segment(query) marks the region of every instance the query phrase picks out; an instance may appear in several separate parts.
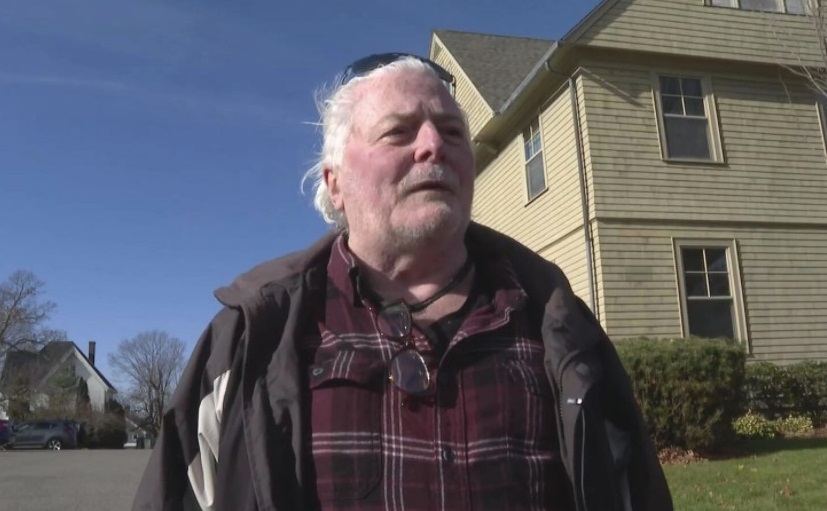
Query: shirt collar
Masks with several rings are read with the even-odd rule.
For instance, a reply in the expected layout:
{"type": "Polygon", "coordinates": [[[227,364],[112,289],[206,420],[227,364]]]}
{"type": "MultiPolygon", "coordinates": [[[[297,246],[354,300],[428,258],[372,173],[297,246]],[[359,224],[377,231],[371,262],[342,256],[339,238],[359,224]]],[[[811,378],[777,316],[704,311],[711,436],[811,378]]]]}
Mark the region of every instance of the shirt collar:
{"type": "MultiPolygon", "coordinates": [[[[477,278],[485,278],[492,293],[492,298],[502,306],[514,309],[523,309],[528,296],[519,282],[511,261],[499,254],[471,245],[468,253],[475,259],[477,278]]],[[[338,236],[333,245],[328,266],[329,285],[344,297],[348,297],[354,307],[364,307],[364,297],[360,295],[359,290],[360,269],[354,256],[347,246],[347,239],[344,233],[338,236]]]]}
{"type": "Polygon", "coordinates": [[[336,239],[332,247],[331,254],[327,267],[329,284],[331,286],[343,296],[348,297],[355,308],[364,306],[362,299],[358,291],[358,282],[360,270],[355,257],[349,249],[347,245],[347,240],[345,234],[340,234],[336,239]]]}

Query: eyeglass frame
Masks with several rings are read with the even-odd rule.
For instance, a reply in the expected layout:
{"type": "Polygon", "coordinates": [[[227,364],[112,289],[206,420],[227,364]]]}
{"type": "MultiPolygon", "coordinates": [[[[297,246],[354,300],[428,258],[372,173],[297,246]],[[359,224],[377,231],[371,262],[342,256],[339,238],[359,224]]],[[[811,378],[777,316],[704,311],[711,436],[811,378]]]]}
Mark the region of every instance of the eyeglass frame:
{"type": "Polygon", "coordinates": [[[378,298],[371,292],[364,293],[362,279],[357,278],[357,291],[363,298],[364,303],[376,315],[376,326],[380,334],[391,341],[404,341],[404,346],[392,356],[388,364],[388,378],[396,388],[408,395],[416,397],[424,397],[430,395],[434,388],[430,370],[421,353],[417,350],[412,338],[413,330],[413,319],[411,311],[403,300],[399,300],[374,308],[373,299],[378,298]],[[414,371],[424,379],[418,387],[409,386],[404,383],[410,380],[410,370],[414,371]],[[404,313],[403,322],[399,323],[391,318],[399,317],[388,313],[395,311],[404,313]],[[406,361],[411,362],[419,366],[413,368],[406,371],[403,365],[406,361]],[[396,327],[394,332],[389,328],[382,328],[384,326],[396,327]]]}

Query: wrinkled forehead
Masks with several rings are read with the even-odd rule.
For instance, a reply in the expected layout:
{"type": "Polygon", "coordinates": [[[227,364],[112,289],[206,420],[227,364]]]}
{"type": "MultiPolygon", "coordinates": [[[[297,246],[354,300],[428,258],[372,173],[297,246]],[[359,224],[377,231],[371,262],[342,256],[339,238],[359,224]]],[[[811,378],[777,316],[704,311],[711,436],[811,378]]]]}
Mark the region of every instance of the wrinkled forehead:
{"type": "Polygon", "coordinates": [[[354,117],[379,116],[391,114],[408,115],[420,111],[432,114],[449,115],[464,118],[460,107],[453,97],[449,88],[443,81],[427,70],[409,69],[380,69],[363,78],[355,87],[352,98],[353,106],[351,113],[354,117]]]}

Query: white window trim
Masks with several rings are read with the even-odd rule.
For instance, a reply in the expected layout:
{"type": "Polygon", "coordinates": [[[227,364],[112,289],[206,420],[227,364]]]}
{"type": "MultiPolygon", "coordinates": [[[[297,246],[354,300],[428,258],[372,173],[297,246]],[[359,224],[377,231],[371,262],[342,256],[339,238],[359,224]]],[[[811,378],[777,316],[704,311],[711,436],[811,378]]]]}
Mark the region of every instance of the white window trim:
{"type": "Polygon", "coordinates": [[[540,151],[532,155],[531,159],[525,159],[525,147],[526,141],[523,135],[525,129],[529,129],[534,122],[534,118],[527,126],[520,135],[520,139],[522,142],[522,148],[524,163],[525,192],[526,200],[526,204],[531,203],[548,190],[548,176],[545,161],[545,149],[544,136],[541,116],[536,117],[538,127],[537,132],[540,138],[540,151]],[[534,197],[530,195],[529,163],[537,157],[541,158],[541,167],[543,172],[544,184],[543,188],[535,193],[534,197]]]}
{"type": "Polygon", "coordinates": [[[827,158],[827,99],[822,99],[818,98],[815,103],[815,106],[819,122],[820,132],[822,143],[822,147],[826,160],[827,158]]]}
{"type": "Polygon", "coordinates": [[[729,281],[733,303],[734,316],[733,325],[736,340],[744,346],[749,355],[752,351],[745,307],[741,267],[737,241],[733,239],[696,239],[672,238],[674,266],[676,279],[679,308],[680,327],[683,337],[689,337],[688,311],[686,295],[686,288],[682,255],[682,248],[717,248],[726,249],[729,281]]]}
{"type": "Polygon", "coordinates": [[[664,70],[660,70],[651,74],[652,88],[652,94],[655,112],[662,161],[677,162],[726,164],[719,126],[716,103],[711,81],[708,76],[688,75],[684,72],[664,70]],[[668,155],[660,86],[660,78],[663,76],[694,79],[700,79],[702,88],[704,105],[707,115],[707,126],[709,131],[710,159],[684,158],[675,158],[668,155]]]}
{"type": "Polygon", "coordinates": [[[808,12],[804,14],[788,12],[787,0],[775,0],[777,5],[780,5],[780,9],[776,11],[769,11],[757,9],[741,8],[741,0],[734,0],[735,6],[712,5],[712,0],[704,0],[704,4],[707,6],[728,9],[733,9],[751,12],[771,13],[780,14],[785,14],[803,16],[809,15],[811,13],[809,0],[805,2],[805,7],[808,12]]]}

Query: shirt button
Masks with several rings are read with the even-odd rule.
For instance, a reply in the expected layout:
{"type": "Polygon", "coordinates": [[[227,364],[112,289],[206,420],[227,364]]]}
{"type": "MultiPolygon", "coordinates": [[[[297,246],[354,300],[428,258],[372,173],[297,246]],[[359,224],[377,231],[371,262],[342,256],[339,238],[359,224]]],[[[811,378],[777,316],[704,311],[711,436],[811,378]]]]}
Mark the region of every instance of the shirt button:
{"type": "Polygon", "coordinates": [[[453,450],[449,447],[445,447],[442,451],[442,460],[447,463],[451,463],[454,461],[455,457],[453,450]]]}

